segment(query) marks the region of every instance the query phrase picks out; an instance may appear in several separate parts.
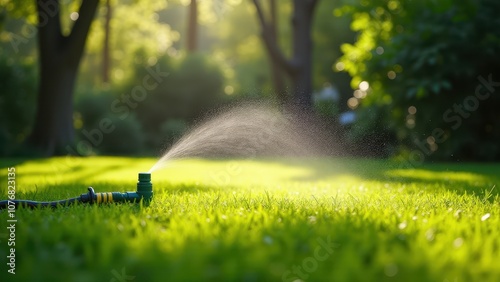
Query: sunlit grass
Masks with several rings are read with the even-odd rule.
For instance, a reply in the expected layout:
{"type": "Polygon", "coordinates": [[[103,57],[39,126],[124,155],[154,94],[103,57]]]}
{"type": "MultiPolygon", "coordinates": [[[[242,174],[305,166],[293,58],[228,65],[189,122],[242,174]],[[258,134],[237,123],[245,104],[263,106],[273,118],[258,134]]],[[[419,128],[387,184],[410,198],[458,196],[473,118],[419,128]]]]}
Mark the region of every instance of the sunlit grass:
{"type": "MultiPolygon", "coordinates": [[[[6,273],[7,241],[5,228],[0,231],[1,281],[123,281],[118,276],[124,273],[135,281],[288,281],[295,279],[311,281],[499,281],[500,231],[498,186],[500,182],[500,165],[456,164],[426,165],[413,170],[405,170],[384,161],[339,159],[188,160],[173,162],[165,169],[153,172],[155,198],[150,206],[141,208],[131,205],[91,206],[82,205],[59,209],[21,210],[16,211],[16,276],[6,273]],[[316,250],[330,240],[332,253],[320,248],[321,260],[315,258],[316,250]]],[[[138,172],[147,171],[155,163],[155,159],[102,157],[78,159],[56,158],[48,160],[3,160],[0,175],[2,198],[6,197],[6,167],[16,166],[17,197],[39,200],[59,199],[81,195],[91,185],[99,192],[118,191],[134,191],[138,172]]],[[[0,223],[6,224],[7,212],[0,212],[0,223]]]]}

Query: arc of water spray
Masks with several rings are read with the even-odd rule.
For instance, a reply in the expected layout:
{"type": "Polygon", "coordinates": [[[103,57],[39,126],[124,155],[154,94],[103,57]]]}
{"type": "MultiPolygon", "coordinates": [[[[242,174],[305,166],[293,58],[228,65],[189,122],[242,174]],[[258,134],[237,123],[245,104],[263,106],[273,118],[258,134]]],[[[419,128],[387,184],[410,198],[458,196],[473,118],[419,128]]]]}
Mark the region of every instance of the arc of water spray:
{"type": "Polygon", "coordinates": [[[300,155],[306,154],[311,149],[312,143],[309,137],[302,135],[297,125],[298,121],[290,115],[286,116],[276,109],[270,106],[258,105],[247,105],[237,107],[218,115],[194,128],[171,147],[149,171],[150,172],[163,168],[168,165],[170,160],[192,157],[253,157],[258,155],[267,156],[300,155]]]}

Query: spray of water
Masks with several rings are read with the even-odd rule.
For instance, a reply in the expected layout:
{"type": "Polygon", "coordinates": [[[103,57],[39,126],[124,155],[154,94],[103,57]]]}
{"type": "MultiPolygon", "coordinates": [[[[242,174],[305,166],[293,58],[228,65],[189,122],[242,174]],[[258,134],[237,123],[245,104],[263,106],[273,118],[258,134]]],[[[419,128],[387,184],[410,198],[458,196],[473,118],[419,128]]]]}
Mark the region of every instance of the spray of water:
{"type": "Polygon", "coordinates": [[[291,114],[284,114],[275,108],[268,106],[254,104],[235,107],[220,114],[197,126],[176,142],[149,171],[150,172],[166,167],[170,160],[195,157],[240,157],[271,156],[295,156],[312,154],[316,149],[314,139],[304,133],[303,121],[299,120],[291,114]]]}

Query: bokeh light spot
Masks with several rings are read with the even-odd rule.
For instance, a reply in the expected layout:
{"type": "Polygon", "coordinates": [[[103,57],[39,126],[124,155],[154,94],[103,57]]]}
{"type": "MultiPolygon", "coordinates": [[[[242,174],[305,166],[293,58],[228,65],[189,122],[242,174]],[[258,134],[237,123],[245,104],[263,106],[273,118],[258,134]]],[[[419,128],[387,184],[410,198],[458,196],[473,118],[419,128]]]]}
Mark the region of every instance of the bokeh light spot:
{"type": "Polygon", "coordinates": [[[70,15],[70,19],[73,21],[75,21],[79,18],[79,14],[76,12],[72,12],[70,15]]]}
{"type": "Polygon", "coordinates": [[[234,87],[229,85],[225,87],[224,91],[226,95],[232,95],[234,92],[234,87]]]}
{"type": "Polygon", "coordinates": [[[343,62],[339,62],[335,64],[335,69],[338,71],[343,71],[345,68],[345,64],[343,62]]]}
{"type": "Polygon", "coordinates": [[[389,1],[388,3],[388,7],[389,9],[394,11],[395,10],[399,8],[400,3],[397,1],[391,0],[393,1],[389,1]]]}
{"type": "Polygon", "coordinates": [[[362,91],[358,89],[359,90],[355,90],[353,94],[353,96],[357,98],[358,99],[362,99],[366,97],[366,92],[364,91],[362,91]]]}
{"type": "Polygon", "coordinates": [[[387,74],[388,78],[392,80],[396,78],[396,73],[393,71],[389,71],[387,74]]]}
{"type": "Polygon", "coordinates": [[[352,97],[348,99],[347,104],[350,109],[355,109],[359,106],[359,102],[357,98],[353,97],[352,97]]]}
{"type": "Polygon", "coordinates": [[[362,81],[359,85],[360,90],[363,91],[367,91],[369,88],[369,83],[366,81],[362,81]]]}

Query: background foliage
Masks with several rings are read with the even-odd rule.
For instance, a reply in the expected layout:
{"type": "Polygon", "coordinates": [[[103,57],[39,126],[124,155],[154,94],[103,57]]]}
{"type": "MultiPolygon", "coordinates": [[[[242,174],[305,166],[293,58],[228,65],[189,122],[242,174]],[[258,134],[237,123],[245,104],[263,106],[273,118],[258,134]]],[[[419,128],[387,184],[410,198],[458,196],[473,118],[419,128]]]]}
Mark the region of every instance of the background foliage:
{"type": "MultiPolygon", "coordinates": [[[[340,60],[352,77],[351,85],[356,89],[362,80],[370,83],[369,95],[362,101],[358,122],[351,133],[353,139],[362,138],[373,132],[392,135],[400,142],[393,142],[392,150],[403,152],[418,148],[427,158],[466,160],[499,160],[500,150],[496,145],[500,137],[500,120],[496,118],[495,109],[500,101],[499,96],[494,92],[485,100],[478,99],[478,107],[474,109],[473,97],[480,82],[477,77],[489,78],[498,82],[500,78],[500,32],[497,27],[500,22],[494,11],[500,9],[500,2],[488,0],[476,1],[377,1],[363,2],[359,5],[345,6],[336,13],[347,14],[353,17],[352,28],[360,33],[355,44],[342,45],[344,55],[340,60]],[[446,140],[439,145],[432,136],[436,128],[443,129],[446,140]],[[465,113],[461,114],[455,105],[461,105],[465,113]],[[423,150],[417,143],[425,143],[423,150]]],[[[481,94],[489,92],[483,87],[481,94]]]]}
{"type": "Polygon", "coordinates": [[[30,133],[30,125],[34,115],[36,80],[35,69],[33,63],[28,60],[24,60],[20,62],[10,58],[0,48],[0,81],[1,85],[0,108],[0,156],[6,154],[15,148],[15,144],[21,142],[30,133]]]}
{"type": "MultiPolygon", "coordinates": [[[[495,112],[500,99],[495,92],[464,119],[453,106],[463,104],[479,84],[478,75],[487,78],[491,73],[493,82],[499,78],[500,33],[495,12],[500,4],[494,0],[468,1],[406,1],[388,0],[366,1],[319,1],[313,26],[314,58],[313,83],[317,94],[330,84],[337,92],[338,98],[316,99],[316,111],[329,122],[338,125],[340,113],[355,112],[355,122],[343,124],[344,130],[338,132],[353,151],[363,155],[389,156],[398,154],[409,155],[416,150],[422,152],[426,159],[500,160],[500,149],[496,145],[500,139],[500,122],[495,112]],[[444,129],[446,141],[438,144],[431,137],[435,128],[444,129]],[[366,91],[359,89],[363,80],[370,84],[366,91]],[[442,117],[450,109],[452,122],[442,117]],[[461,125],[455,128],[458,116],[461,125]]],[[[139,1],[111,0],[112,14],[110,33],[111,81],[105,84],[101,78],[105,7],[101,5],[92,26],[78,78],[74,124],[80,140],[85,140],[80,131],[93,129],[99,120],[110,115],[110,104],[140,84],[147,67],[159,65],[162,70],[170,72],[170,77],[148,94],[148,98],[132,111],[133,115],[120,122],[120,129],[129,132],[123,136],[143,135],[119,149],[108,144],[122,142],[117,132],[107,135],[103,144],[93,149],[100,154],[151,154],[170,144],[194,121],[202,117],[206,112],[230,102],[250,98],[274,99],[267,55],[263,48],[253,6],[241,0],[201,1],[199,19],[199,50],[189,56],[184,50],[188,1],[139,1]]],[[[32,127],[36,99],[37,71],[36,34],[33,1],[0,2],[0,73],[1,155],[18,153],[32,127]]],[[[290,18],[292,7],[290,1],[278,1],[279,43],[286,54],[290,52],[291,31],[290,18]]],[[[63,1],[63,29],[69,32],[72,22],[70,16],[77,8],[80,1],[63,1]]],[[[337,130],[338,126],[332,126],[327,130],[337,130]]]]}

